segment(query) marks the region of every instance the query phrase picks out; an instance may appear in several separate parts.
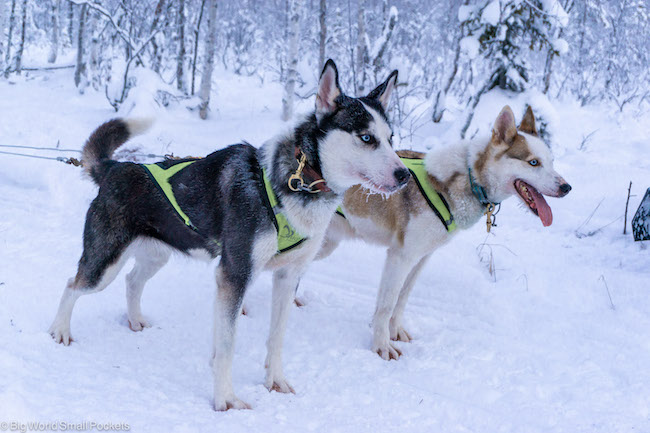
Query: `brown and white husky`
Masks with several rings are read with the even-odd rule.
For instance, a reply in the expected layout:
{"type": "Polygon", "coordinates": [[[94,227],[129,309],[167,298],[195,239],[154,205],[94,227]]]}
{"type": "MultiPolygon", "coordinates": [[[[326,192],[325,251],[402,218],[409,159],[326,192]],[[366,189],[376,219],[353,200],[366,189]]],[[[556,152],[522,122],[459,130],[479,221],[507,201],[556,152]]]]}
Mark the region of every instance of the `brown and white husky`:
{"type": "MultiPolygon", "coordinates": [[[[516,127],[514,115],[509,106],[505,106],[497,117],[490,138],[468,142],[431,151],[427,154],[409,151],[397,152],[403,158],[422,158],[426,169],[426,179],[446,204],[458,229],[466,229],[474,225],[485,214],[487,206],[499,203],[516,193],[534,214],[538,216],[545,227],[552,224],[552,211],[543,196],[564,197],[572,188],[553,168],[553,156],[549,147],[539,136],[532,111],[529,106],[520,126],[516,127]]],[[[345,216],[337,215],[331,220],[319,258],[327,257],[345,238],[358,238],[388,247],[387,257],[382,274],[373,322],[373,350],[386,360],[398,358],[402,353],[390,340],[409,342],[412,338],[402,325],[403,314],[409,294],[423,266],[434,251],[448,242],[458,230],[448,231],[446,225],[430,206],[413,175],[406,187],[388,197],[370,193],[362,186],[353,187],[346,193],[342,209],[345,216]]]]}

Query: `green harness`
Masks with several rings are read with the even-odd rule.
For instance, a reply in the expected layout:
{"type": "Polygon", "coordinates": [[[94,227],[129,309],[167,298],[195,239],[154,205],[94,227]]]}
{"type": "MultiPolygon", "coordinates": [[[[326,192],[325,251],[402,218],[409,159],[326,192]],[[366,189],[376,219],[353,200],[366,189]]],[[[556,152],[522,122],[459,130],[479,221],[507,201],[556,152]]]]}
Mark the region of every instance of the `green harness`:
{"type": "MultiPolygon", "coordinates": [[[[415,182],[423,196],[432,210],[441,221],[449,233],[457,229],[457,227],[448,205],[444,199],[433,187],[429,181],[424,160],[419,158],[414,158],[400,157],[401,160],[411,173],[415,182]]],[[[338,215],[345,216],[340,206],[336,212],[338,215]]]]}
{"type": "Polygon", "coordinates": [[[457,229],[457,225],[450,210],[448,205],[444,199],[433,187],[429,181],[424,159],[414,159],[401,157],[402,162],[410,171],[417,185],[428,204],[441,221],[449,233],[457,229]]]}
{"type": "MultiPolygon", "coordinates": [[[[302,237],[289,223],[282,211],[265,170],[263,170],[263,178],[268,206],[274,217],[273,221],[277,232],[277,237],[278,241],[277,252],[282,253],[287,251],[301,244],[306,238],[302,237]]],[[[185,225],[198,232],[197,228],[193,225],[190,219],[183,211],[176,200],[169,180],[180,171],[196,161],[194,160],[175,164],[166,169],[162,168],[160,164],[144,164],[142,165],[147,171],[150,177],[159,188],[185,225]]]]}

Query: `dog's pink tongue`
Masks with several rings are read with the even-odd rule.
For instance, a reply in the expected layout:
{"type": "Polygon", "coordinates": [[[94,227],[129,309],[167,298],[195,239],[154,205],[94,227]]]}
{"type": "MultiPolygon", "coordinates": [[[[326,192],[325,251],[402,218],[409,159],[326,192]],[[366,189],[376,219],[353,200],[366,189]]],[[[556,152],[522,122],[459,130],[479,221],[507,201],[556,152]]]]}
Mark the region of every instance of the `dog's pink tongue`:
{"type": "Polygon", "coordinates": [[[529,191],[531,194],[535,203],[536,208],[538,212],[538,215],[542,222],[545,227],[552,225],[553,217],[552,212],[550,207],[547,203],[542,194],[541,194],[534,188],[529,187],[529,191]]]}

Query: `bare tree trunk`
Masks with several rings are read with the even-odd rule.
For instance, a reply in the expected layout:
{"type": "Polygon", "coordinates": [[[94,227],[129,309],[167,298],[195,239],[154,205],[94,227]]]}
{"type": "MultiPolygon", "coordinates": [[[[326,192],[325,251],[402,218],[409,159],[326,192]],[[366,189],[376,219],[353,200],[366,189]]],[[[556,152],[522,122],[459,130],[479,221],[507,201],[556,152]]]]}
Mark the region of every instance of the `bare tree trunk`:
{"type": "Polygon", "coordinates": [[[10,71],[11,67],[11,54],[12,38],[13,30],[15,26],[15,14],[16,0],[12,0],[11,7],[8,35],[6,52],[5,55],[5,77],[7,77],[10,71]]]}
{"type": "Polygon", "coordinates": [[[0,0],[0,71],[4,70],[3,69],[5,49],[4,40],[4,30],[6,26],[6,3],[4,0],[0,0]]]}
{"type": "Polygon", "coordinates": [[[548,52],[545,64],[544,75],[544,85],[543,94],[547,94],[550,88],[550,84],[552,72],[552,66],[555,55],[555,52],[551,47],[548,52]]]}
{"type": "Polygon", "coordinates": [[[351,0],[347,0],[348,6],[347,10],[348,12],[348,44],[350,56],[350,64],[352,69],[353,85],[354,91],[354,95],[357,95],[357,71],[354,58],[354,48],[352,32],[351,0]]]}
{"type": "Polygon", "coordinates": [[[320,12],[319,17],[320,29],[319,52],[319,62],[318,67],[322,68],[324,66],[327,37],[327,28],[326,23],[327,7],[326,0],[320,0],[320,12]]]}
{"type": "Polygon", "coordinates": [[[179,0],[179,7],[177,21],[177,28],[179,43],[178,47],[177,64],[176,76],[177,80],[177,89],[185,94],[184,69],[184,63],[186,51],[185,48],[185,0],[179,0]]]}
{"type": "Polygon", "coordinates": [[[97,26],[99,17],[96,12],[88,12],[88,29],[87,34],[89,34],[91,39],[90,42],[90,58],[88,75],[90,76],[90,80],[94,89],[98,91],[101,85],[100,66],[100,54],[99,37],[100,35],[97,26]]]}
{"type": "Polygon", "coordinates": [[[298,73],[297,71],[298,57],[298,48],[300,33],[301,0],[290,0],[289,18],[290,22],[289,27],[289,40],[287,60],[287,79],[285,85],[284,94],[282,102],[283,111],[282,112],[282,120],[287,121],[293,116],[295,86],[298,73]]]}
{"type": "Polygon", "coordinates": [[[50,10],[51,16],[51,40],[50,51],[48,57],[48,63],[55,63],[57,58],[58,50],[58,42],[59,32],[58,19],[60,3],[60,0],[51,0],[50,10]]]}
{"type": "Polygon", "coordinates": [[[68,13],[68,43],[71,48],[74,44],[74,3],[70,2],[69,4],[68,13]]]}
{"type": "MultiPolygon", "coordinates": [[[[151,41],[152,47],[152,69],[157,73],[161,72],[160,71],[161,60],[159,52],[159,48],[156,35],[151,41]]],[[[153,34],[156,30],[158,26],[160,19],[165,0],[159,0],[156,6],[152,23],[150,34],[153,34]]]]}
{"type": "Polygon", "coordinates": [[[86,64],[84,58],[84,29],[88,6],[87,4],[83,4],[79,16],[79,24],[77,38],[77,52],[76,65],[74,77],[75,86],[79,87],[82,81],[82,79],[86,74],[86,64]]]}
{"type": "Polygon", "coordinates": [[[24,50],[25,42],[26,21],[27,13],[27,0],[23,0],[22,5],[22,16],[21,37],[20,42],[16,56],[16,73],[20,75],[22,68],[22,58],[24,50]]]}
{"type": "Polygon", "coordinates": [[[439,90],[436,96],[432,112],[432,120],[435,124],[440,122],[446,108],[446,98],[449,91],[458,72],[461,48],[460,42],[464,36],[464,22],[461,26],[461,31],[457,38],[452,71],[443,89],[439,90]]]}
{"type": "Polygon", "coordinates": [[[217,0],[208,0],[208,25],[209,27],[205,47],[205,58],[204,65],[199,93],[199,97],[201,101],[199,108],[199,115],[202,120],[207,118],[210,99],[210,95],[212,87],[212,76],[214,65],[214,58],[216,47],[217,20],[216,15],[218,5],[217,0]]]}
{"type": "Polygon", "coordinates": [[[358,82],[358,92],[363,93],[365,89],[365,83],[367,79],[366,68],[368,61],[368,55],[367,36],[365,28],[365,0],[357,0],[358,7],[357,26],[358,31],[357,38],[356,64],[357,63],[356,71],[358,82]]]}
{"type": "Polygon", "coordinates": [[[471,100],[471,108],[468,115],[465,123],[462,129],[460,134],[462,139],[465,139],[466,134],[471,124],[477,106],[480,101],[480,99],[491,87],[492,80],[488,80],[487,82],[471,100]]]}
{"type": "MultiPolygon", "coordinates": [[[[379,73],[384,66],[383,59],[397,21],[397,13],[392,13],[397,9],[391,9],[388,15],[385,19],[384,26],[382,32],[381,39],[377,42],[380,44],[376,53],[373,53],[375,57],[372,62],[374,67],[374,74],[376,81],[379,77],[379,73]]],[[[384,8],[387,8],[387,2],[384,2],[384,8]]]]}
{"type": "Polygon", "coordinates": [[[202,0],[199,15],[196,26],[194,30],[195,39],[194,40],[194,45],[192,65],[191,95],[194,95],[195,91],[195,82],[196,68],[198,52],[198,47],[200,31],[200,27],[202,22],[204,7],[207,0],[202,0]]]}
{"type": "MultiPolygon", "coordinates": [[[[550,83],[553,70],[553,60],[559,53],[555,51],[554,47],[550,47],[547,56],[544,73],[544,88],[543,93],[547,94],[550,88],[550,83]]],[[[562,2],[562,6],[567,13],[569,13],[573,7],[573,0],[566,0],[562,2]]],[[[558,32],[557,39],[562,38],[565,28],[561,27],[558,32]]]]}

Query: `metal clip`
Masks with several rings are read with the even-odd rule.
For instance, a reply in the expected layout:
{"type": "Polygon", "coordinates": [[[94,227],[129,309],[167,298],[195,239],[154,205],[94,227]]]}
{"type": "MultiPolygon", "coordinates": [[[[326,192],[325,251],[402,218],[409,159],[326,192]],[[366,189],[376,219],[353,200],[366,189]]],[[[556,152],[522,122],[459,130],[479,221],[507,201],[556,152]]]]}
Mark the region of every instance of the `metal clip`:
{"type": "Polygon", "coordinates": [[[494,213],[495,207],[492,203],[488,203],[486,206],[486,210],[485,215],[487,215],[486,223],[487,227],[487,233],[491,233],[490,232],[492,226],[496,226],[495,222],[496,218],[493,213],[494,213]]]}
{"type": "Polygon", "coordinates": [[[306,155],[301,152],[301,156],[299,162],[297,170],[292,174],[288,180],[288,185],[289,189],[295,192],[299,192],[302,191],[312,193],[317,193],[321,191],[317,189],[313,189],[314,185],[325,182],[324,178],[315,181],[308,185],[306,185],[302,176],[302,172],[306,164],[306,155]],[[295,181],[297,181],[296,185],[294,186],[295,181]]]}

